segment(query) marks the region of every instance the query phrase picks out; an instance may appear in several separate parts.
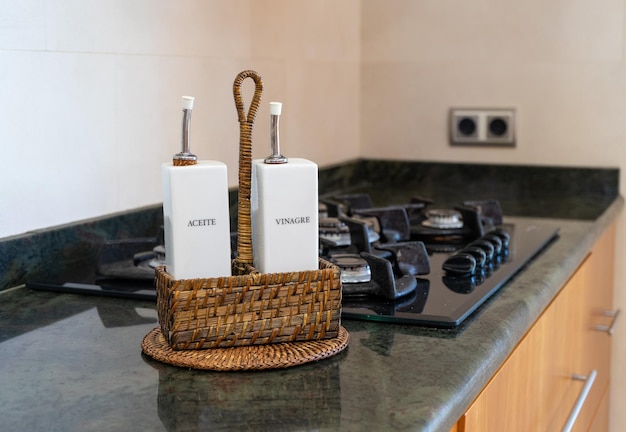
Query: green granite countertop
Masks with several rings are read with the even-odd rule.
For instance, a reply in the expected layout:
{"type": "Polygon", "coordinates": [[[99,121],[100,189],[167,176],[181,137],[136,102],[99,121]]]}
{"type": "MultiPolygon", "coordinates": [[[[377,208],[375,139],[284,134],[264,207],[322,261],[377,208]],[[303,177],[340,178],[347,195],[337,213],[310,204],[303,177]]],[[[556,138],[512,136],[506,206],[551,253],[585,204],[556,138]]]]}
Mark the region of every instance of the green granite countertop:
{"type": "Polygon", "coordinates": [[[347,350],[324,361],[281,370],[254,372],[205,372],[182,369],[159,363],[141,354],[140,342],[157,324],[155,305],[151,302],[35,291],[22,287],[0,291],[0,406],[2,431],[117,431],[121,430],[172,431],[204,430],[271,431],[447,431],[453,426],[589,252],[593,244],[624,207],[623,199],[617,196],[591,218],[547,218],[541,221],[559,226],[559,237],[474,314],[460,332],[435,331],[415,326],[346,320],[342,323],[351,335],[347,350]]]}

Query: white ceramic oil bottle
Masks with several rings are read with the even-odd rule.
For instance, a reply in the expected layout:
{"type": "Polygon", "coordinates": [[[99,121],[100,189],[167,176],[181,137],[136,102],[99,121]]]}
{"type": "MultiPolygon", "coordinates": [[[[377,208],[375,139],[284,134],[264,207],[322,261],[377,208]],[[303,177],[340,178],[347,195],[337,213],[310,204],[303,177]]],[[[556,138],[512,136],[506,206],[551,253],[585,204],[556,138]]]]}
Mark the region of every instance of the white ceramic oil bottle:
{"type": "Polygon", "coordinates": [[[280,152],[279,129],[279,120],[283,104],[276,102],[270,102],[270,125],[271,155],[264,159],[255,159],[252,163],[251,198],[252,241],[254,266],[263,273],[288,272],[318,269],[319,240],[318,227],[318,167],[314,162],[299,158],[285,158],[280,152]]]}
{"type": "Polygon", "coordinates": [[[189,130],[194,98],[185,95],[182,99],[183,120],[182,125],[182,151],[173,156],[173,162],[162,164],[164,226],[166,258],[166,270],[174,279],[207,278],[231,275],[230,231],[227,168],[223,162],[204,160],[198,161],[196,156],[189,152],[189,130]]]}

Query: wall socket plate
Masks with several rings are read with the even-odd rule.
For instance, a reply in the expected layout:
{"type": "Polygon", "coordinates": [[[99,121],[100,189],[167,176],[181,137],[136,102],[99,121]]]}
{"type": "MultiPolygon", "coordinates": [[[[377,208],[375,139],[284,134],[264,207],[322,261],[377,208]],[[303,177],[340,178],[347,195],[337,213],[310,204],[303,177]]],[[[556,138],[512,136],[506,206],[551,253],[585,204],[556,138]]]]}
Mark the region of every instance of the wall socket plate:
{"type": "Polygon", "coordinates": [[[450,143],[454,145],[460,145],[515,146],[515,110],[511,108],[504,109],[456,108],[450,109],[450,143]]]}

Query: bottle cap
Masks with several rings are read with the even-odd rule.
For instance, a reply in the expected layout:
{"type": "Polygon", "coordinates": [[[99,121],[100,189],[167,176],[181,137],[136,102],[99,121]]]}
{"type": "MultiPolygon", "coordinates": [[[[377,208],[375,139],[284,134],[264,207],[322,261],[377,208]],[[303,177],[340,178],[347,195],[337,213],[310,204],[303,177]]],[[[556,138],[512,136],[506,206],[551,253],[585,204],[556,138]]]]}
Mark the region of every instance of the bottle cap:
{"type": "Polygon", "coordinates": [[[271,102],[269,103],[270,107],[270,114],[273,115],[281,115],[282,107],[282,103],[280,102],[271,102]]]}
{"type": "Polygon", "coordinates": [[[181,103],[183,111],[184,110],[189,110],[193,109],[193,105],[195,100],[195,98],[191,96],[182,96],[182,103],[181,103]]]}

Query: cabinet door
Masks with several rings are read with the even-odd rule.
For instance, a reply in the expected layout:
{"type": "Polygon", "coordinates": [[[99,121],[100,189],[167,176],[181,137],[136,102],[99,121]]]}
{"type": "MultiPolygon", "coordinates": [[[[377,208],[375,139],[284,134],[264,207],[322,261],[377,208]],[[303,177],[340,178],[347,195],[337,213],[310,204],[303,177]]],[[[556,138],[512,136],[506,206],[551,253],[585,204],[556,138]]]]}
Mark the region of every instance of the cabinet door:
{"type": "Polygon", "coordinates": [[[579,319],[574,315],[577,309],[572,307],[572,297],[567,295],[573,287],[582,284],[583,280],[577,272],[542,315],[469,409],[460,423],[465,432],[508,431],[552,431],[561,429],[577,396],[576,383],[570,378],[577,360],[572,354],[572,349],[578,349],[579,339],[571,330],[571,323],[579,319]]]}

